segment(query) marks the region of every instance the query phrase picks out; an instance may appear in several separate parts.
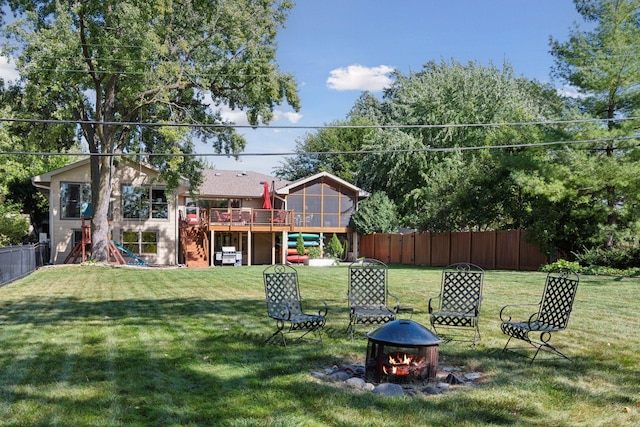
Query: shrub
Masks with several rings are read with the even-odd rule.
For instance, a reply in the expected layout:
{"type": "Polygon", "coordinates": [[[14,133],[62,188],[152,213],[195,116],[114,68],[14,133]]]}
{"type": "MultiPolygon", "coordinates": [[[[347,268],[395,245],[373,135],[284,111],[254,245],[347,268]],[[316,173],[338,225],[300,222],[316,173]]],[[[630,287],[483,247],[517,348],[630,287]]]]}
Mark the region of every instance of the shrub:
{"type": "Polygon", "coordinates": [[[609,249],[593,248],[587,249],[585,248],[583,252],[574,254],[577,262],[584,266],[594,266],[609,267],[619,269],[627,269],[635,267],[640,267],[640,247],[628,247],[626,248],[615,248],[609,249]]]}
{"type": "Polygon", "coordinates": [[[308,255],[310,259],[314,259],[321,258],[321,251],[320,247],[310,247],[308,250],[308,255]]]}
{"type": "Polygon", "coordinates": [[[341,259],[344,249],[338,238],[335,232],[332,237],[329,241],[326,246],[326,250],[327,254],[331,257],[341,259]]]}

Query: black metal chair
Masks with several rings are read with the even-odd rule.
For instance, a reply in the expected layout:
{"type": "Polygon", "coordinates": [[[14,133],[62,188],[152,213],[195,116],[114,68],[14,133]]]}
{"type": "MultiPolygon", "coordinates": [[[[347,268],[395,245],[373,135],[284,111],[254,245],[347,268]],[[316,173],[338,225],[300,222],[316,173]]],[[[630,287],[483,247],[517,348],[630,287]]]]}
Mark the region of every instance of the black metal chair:
{"type": "Polygon", "coordinates": [[[286,346],[285,334],[298,332],[303,333],[297,337],[296,341],[300,340],[313,331],[317,336],[317,341],[322,343],[321,329],[325,326],[328,309],[326,302],[322,301],[325,309],[320,309],[317,315],[304,313],[302,307],[297,272],[293,267],[281,264],[277,264],[266,268],[263,272],[267,308],[269,317],[276,320],[277,329],[265,342],[273,342],[278,335],[282,340],[282,344],[286,346]]]}
{"type": "Polygon", "coordinates": [[[356,324],[379,324],[395,320],[400,304],[399,299],[388,292],[388,270],[387,265],[380,261],[373,259],[365,259],[351,263],[348,269],[348,300],[350,312],[350,322],[347,330],[353,340],[356,324]],[[390,308],[388,304],[388,297],[393,297],[396,305],[390,308]]]}
{"type": "Polygon", "coordinates": [[[474,329],[473,346],[480,340],[479,321],[483,287],[484,270],[478,266],[470,263],[456,263],[445,267],[442,274],[441,289],[440,294],[428,300],[428,311],[430,315],[430,323],[435,332],[440,335],[444,329],[442,337],[445,342],[455,340],[466,341],[465,335],[458,333],[447,335],[448,331],[454,331],[459,328],[474,329]],[[438,301],[437,306],[434,304],[438,301]]]}
{"type": "Polygon", "coordinates": [[[555,359],[562,358],[571,360],[549,343],[552,335],[567,328],[568,323],[579,282],[579,276],[571,271],[565,270],[557,273],[551,273],[547,275],[542,298],[538,304],[516,304],[504,306],[500,311],[501,331],[510,337],[502,350],[511,352],[528,357],[527,353],[514,351],[518,348],[507,348],[512,338],[519,339],[533,346],[536,350],[534,355],[530,358],[532,364],[542,349],[558,357],[547,357],[546,359],[555,359]],[[509,311],[517,310],[517,307],[533,307],[538,309],[530,316],[531,310],[527,311],[528,320],[512,320],[512,315],[507,315],[509,311]]]}

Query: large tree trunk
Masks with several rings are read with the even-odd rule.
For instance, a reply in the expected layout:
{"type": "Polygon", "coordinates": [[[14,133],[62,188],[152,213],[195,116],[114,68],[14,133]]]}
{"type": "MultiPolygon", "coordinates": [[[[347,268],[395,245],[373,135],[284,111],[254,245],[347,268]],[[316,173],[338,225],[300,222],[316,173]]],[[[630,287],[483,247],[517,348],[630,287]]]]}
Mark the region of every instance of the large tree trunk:
{"type": "Polygon", "coordinates": [[[92,194],[93,209],[92,228],[92,260],[100,262],[109,262],[109,243],[110,239],[109,222],[108,216],[109,212],[109,205],[112,189],[111,173],[113,165],[113,156],[93,156],[91,160],[92,194]]]}

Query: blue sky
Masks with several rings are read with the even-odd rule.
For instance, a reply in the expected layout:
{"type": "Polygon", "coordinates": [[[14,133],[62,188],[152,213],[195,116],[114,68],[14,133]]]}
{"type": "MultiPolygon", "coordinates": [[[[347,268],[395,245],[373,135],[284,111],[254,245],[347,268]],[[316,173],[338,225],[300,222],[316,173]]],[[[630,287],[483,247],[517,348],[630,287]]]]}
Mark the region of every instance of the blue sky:
{"type": "MultiPolygon", "coordinates": [[[[377,0],[298,0],[278,38],[278,62],[282,71],[293,73],[298,83],[302,107],[296,115],[288,108],[281,108],[271,125],[319,126],[344,118],[363,90],[369,90],[379,95],[391,69],[398,69],[404,74],[420,70],[427,61],[455,60],[462,63],[473,61],[486,65],[491,62],[500,68],[506,60],[518,75],[549,83],[553,59],[549,53],[549,36],[564,41],[576,21],[582,23],[572,0],[437,0],[398,0],[394,2],[377,0]]],[[[285,153],[294,151],[296,140],[312,130],[288,129],[242,130],[248,140],[245,153],[285,153]]],[[[250,170],[269,174],[282,160],[282,156],[245,156],[239,161],[217,157],[208,158],[216,168],[250,170]]]]}
{"type": "MultiPolygon", "coordinates": [[[[404,74],[420,70],[427,61],[449,61],[453,59],[462,63],[473,61],[486,65],[491,63],[501,68],[506,60],[518,75],[549,83],[553,59],[549,53],[549,36],[564,41],[575,22],[581,22],[572,0],[395,0],[298,0],[284,27],[279,33],[277,59],[281,70],[293,74],[298,84],[302,107],[298,113],[285,106],[277,108],[272,126],[321,126],[344,118],[364,89],[380,96],[385,85],[389,83],[389,70],[398,69],[404,74]]],[[[289,153],[294,151],[296,141],[312,129],[242,129],[247,141],[246,153],[289,153]]],[[[238,161],[224,157],[208,157],[208,161],[218,169],[247,170],[269,174],[283,160],[282,156],[247,156],[238,161]]],[[[0,75],[8,80],[16,79],[15,69],[0,57],[0,75]]],[[[246,117],[240,112],[225,112],[226,117],[246,126],[246,117]]],[[[198,153],[212,153],[210,146],[198,145],[198,153]]]]}

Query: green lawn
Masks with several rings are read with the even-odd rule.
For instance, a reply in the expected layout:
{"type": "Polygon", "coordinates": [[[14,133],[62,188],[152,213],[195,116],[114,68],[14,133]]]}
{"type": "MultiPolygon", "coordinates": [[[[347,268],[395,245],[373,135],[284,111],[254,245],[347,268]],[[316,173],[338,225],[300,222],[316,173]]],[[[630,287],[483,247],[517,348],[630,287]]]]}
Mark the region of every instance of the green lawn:
{"type": "MultiPolygon", "coordinates": [[[[640,426],[640,279],[583,276],[568,330],[554,338],[575,362],[558,361],[529,364],[527,359],[500,352],[506,340],[500,332],[498,313],[503,304],[538,301],[545,280],[543,273],[487,271],[481,320],[482,341],[474,348],[460,342],[440,345],[440,362],[484,373],[481,386],[435,396],[391,398],[351,390],[313,379],[311,371],[338,363],[364,360],[367,339],[361,336],[352,342],[347,337],[346,267],[298,268],[306,308],[319,307],[322,299],[330,305],[324,346],[298,345],[287,348],[262,344],[276,326],[266,315],[261,267],[222,267],[210,269],[146,269],[72,266],[41,269],[25,279],[0,288],[0,425],[121,426],[461,426],[494,425],[525,426],[640,426]]],[[[390,289],[406,305],[416,308],[412,319],[427,326],[426,300],[439,292],[439,268],[390,267],[390,289]]]]}

